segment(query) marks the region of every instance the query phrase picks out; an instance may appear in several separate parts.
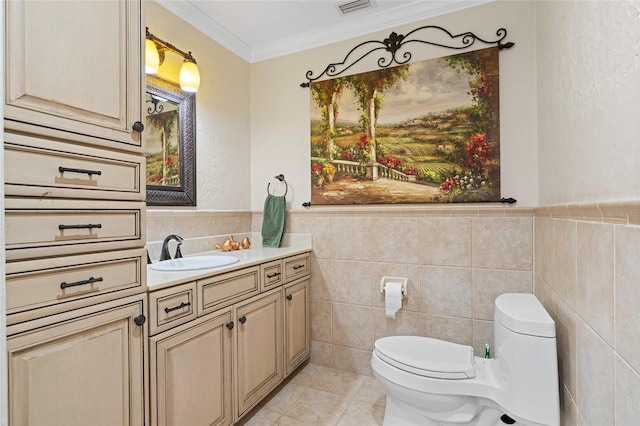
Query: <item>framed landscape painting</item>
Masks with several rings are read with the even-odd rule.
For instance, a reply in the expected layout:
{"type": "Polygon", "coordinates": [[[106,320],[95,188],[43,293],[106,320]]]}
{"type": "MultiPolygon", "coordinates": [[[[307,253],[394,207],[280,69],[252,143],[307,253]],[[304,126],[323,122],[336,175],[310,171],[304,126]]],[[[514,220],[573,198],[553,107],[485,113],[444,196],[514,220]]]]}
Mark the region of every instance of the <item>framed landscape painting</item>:
{"type": "Polygon", "coordinates": [[[311,166],[312,205],[487,202],[500,201],[499,68],[497,47],[470,52],[311,83],[311,166]]]}

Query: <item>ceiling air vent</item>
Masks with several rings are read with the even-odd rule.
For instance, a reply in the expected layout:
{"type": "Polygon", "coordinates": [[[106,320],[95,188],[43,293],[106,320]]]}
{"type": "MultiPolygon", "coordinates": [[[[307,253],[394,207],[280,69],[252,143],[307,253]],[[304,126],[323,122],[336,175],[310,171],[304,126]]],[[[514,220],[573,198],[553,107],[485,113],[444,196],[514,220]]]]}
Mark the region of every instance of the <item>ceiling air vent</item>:
{"type": "Polygon", "coordinates": [[[371,6],[371,0],[355,0],[342,3],[337,5],[342,14],[347,14],[359,10],[367,8],[371,6]]]}

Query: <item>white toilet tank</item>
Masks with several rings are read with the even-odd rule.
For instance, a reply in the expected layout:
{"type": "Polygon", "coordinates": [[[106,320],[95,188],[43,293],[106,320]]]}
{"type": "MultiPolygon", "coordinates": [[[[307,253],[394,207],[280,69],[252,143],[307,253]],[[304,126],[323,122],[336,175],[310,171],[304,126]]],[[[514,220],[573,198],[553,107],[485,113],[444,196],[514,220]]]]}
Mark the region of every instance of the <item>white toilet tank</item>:
{"type": "Polygon", "coordinates": [[[547,425],[560,425],[558,376],[555,323],[539,301],[533,294],[519,293],[506,293],[497,297],[495,302],[494,321],[495,356],[497,363],[501,384],[505,389],[501,404],[516,419],[547,425]]]}

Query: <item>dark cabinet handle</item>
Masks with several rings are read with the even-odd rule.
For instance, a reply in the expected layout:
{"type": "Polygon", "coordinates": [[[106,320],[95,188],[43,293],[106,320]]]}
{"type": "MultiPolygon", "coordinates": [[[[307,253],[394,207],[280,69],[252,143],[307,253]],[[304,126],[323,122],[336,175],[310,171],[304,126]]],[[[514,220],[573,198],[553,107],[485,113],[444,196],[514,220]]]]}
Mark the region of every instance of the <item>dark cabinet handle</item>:
{"type": "Polygon", "coordinates": [[[278,272],[271,274],[267,274],[267,278],[273,278],[278,276],[281,275],[280,272],[278,272]]]}
{"type": "Polygon", "coordinates": [[[134,131],[141,132],[144,130],[144,126],[142,122],[138,121],[137,121],[133,123],[132,128],[134,131]]]}
{"type": "Polygon", "coordinates": [[[226,327],[230,330],[232,330],[234,327],[234,322],[232,321],[228,323],[227,322],[226,327]]]}
{"type": "Polygon", "coordinates": [[[83,174],[94,175],[101,175],[102,172],[99,170],[90,170],[86,169],[72,168],[60,166],[58,169],[60,173],[69,172],[83,174]]]}
{"type": "Polygon", "coordinates": [[[142,326],[146,321],[146,317],[143,315],[141,315],[134,318],[134,323],[139,326],[142,326]]]}
{"type": "Polygon", "coordinates": [[[286,296],[286,299],[289,301],[291,301],[293,298],[292,294],[290,294],[286,296]]]}
{"type": "Polygon", "coordinates": [[[187,307],[191,305],[191,302],[183,302],[179,305],[174,307],[167,307],[163,310],[168,314],[170,312],[181,309],[185,307],[187,307]]]}
{"type": "Polygon", "coordinates": [[[64,282],[60,283],[60,288],[64,290],[65,289],[71,287],[80,286],[90,284],[92,284],[96,282],[101,282],[103,281],[103,277],[93,278],[95,277],[91,277],[88,279],[70,283],[64,282]]]}
{"type": "Polygon", "coordinates": [[[245,324],[245,323],[247,319],[245,318],[247,317],[243,315],[243,316],[238,319],[238,320],[241,324],[245,324]]]}
{"type": "Polygon", "coordinates": [[[299,268],[304,268],[305,266],[305,264],[299,264],[301,265],[297,265],[293,267],[294,270],[301,269],[299,268]]]}
{"type": "Polygon", "coordinates": [[[73,229],[92,229],[96,228],[98,229],[102,228],[102,224],[86,224],[66,225],[62,224],[58,226],[59,231],[60,230],[73,229]]]}

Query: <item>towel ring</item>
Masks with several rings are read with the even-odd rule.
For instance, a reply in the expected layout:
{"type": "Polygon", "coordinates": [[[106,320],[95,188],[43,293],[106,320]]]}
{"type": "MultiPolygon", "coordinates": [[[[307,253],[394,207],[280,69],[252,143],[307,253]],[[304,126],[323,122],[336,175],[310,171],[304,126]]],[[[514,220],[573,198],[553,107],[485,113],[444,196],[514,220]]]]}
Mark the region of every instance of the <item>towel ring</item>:
{"type": "MultiPolygon", "coordinates": [[[[276,175],[274,178],[284,183],[285,185],[285,192],[283,196],[286,196],[288,191],[288,185],[283,174],[278,174],[280,175],[276,175]]],[[[270,181],[267,186],[267,192],[270,196],[271,195],[269,191],[270,185],[270,181]]]]}

